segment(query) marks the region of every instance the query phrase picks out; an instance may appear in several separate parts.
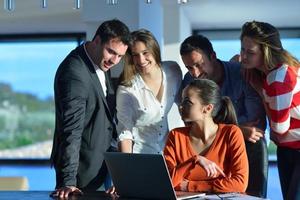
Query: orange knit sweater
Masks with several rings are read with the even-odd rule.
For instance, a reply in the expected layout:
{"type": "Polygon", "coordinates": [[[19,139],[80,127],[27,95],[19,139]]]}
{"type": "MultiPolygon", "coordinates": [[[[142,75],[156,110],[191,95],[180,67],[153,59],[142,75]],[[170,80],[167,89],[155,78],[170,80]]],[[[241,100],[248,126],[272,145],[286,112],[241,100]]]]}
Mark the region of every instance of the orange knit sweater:
{"type": "Polygon", "coordinates": [[[195,192],[195,191],[200,192],[245,192],[248,182],[248,162],[243,135],[240,129],[234,125],[219,124],[218,130],[215,138],[208,151],[203,156],[214,162],[223,170],[226,175],[226,177],[219,176],[215,178],[211,178],[207,177],[205,170],[200,166],[199,162],[196,162],[196,156],[197,156],[192,147],[189,140],[189,134],[190,128],[188,127],[177,128],[172,130],[169,134],[164,151],[164,154],[173,185],[176,190],[180,190],[180,184],[184,179],[188,179],[188,191],[195,192]]]}

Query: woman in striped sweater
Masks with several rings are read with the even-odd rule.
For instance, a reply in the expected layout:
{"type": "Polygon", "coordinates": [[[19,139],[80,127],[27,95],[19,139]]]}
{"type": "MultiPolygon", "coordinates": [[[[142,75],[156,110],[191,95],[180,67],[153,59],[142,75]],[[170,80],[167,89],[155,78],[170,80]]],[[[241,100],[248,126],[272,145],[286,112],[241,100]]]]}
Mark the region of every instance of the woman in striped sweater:
{"type": "Polygon", "coordinates": [[[247,69],[245,74],[247,79],[251,84],[263,98],[271,129],[271,138],[277,145],[277,155],[278,167],[282,191],[284,199],[300,199],[300,107],[300,78],[299,61],[283,48],[280,39],[279,31],[275,27],[270,24],[262,22],[252,21],[244,24],[242,28],[241,39],[241,58],[242,66],[247,69]]]}

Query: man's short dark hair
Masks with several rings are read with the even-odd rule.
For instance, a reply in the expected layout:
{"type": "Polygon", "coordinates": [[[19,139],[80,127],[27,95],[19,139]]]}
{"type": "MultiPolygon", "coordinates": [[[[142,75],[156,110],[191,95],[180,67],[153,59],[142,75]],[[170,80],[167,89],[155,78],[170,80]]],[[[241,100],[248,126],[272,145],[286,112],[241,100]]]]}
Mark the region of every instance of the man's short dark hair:
{"type": "Polygon", "coordinates": [[[129,45],[131,40],[130,31],[129,29],[124,23],[117,19],[111,19],[113,20],[109,20],[102,23],[98,28],[93,39],[94,40],[96,36],[100,36],[102,44],[103,43],[105,43],[114,38],[117,38],[126,45],[129,45]]]}
{"type": "Polygon", "coordinates": [[[181,55],[185,55],[192,52],[193,51],[197,51],[202,50],[206,55],[209,59],[212,53],[214,53],[213,47],[210,41],[205,36],[201,35],[193,35],[191,36],[190,36],[183,41],[180,47],[180,53],[181,55]]]}

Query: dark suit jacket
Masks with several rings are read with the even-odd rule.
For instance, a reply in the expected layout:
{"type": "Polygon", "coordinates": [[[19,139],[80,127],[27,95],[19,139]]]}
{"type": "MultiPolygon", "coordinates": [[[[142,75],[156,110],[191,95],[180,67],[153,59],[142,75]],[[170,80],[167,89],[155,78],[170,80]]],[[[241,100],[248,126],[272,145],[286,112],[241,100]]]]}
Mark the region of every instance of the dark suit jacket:
{"type": "MultiPolygon", "coordinates": [[[[108,94],[109,101],[106,100],[101,86],[93,65],[88,58],[84,50],[83,44],[71,52],[60,65],[56,73],[54,84],[56,115],[56,122],[51,160],[56,172],[56,188],[60,187],[73,185],[85,190],[95,190],[101,186],[106,175],[107,171],[103,158],[103,152],[107,151],[110,146],[113,133],[115,129],[113,118],[113,112],[115,102],[110,97],[114,96],[114,91],[109,82],[107,82],[108,94]]],[[[110,80],[106,72],[106,80],[110,80]]]]}

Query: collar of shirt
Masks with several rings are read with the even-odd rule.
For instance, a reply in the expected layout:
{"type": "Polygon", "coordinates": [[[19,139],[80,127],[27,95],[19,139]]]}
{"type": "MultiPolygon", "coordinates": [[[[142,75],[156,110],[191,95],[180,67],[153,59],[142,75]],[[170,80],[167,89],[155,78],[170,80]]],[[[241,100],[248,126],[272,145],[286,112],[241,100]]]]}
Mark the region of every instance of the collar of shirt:
{"type": "MultiPolygon", "coordinates": [[[[149,88],[144,81],[141,75],[137,73],[134,77],[132,81],[135,82],[135,83],[139,90],[140,89],[145,89],[150,90],[149,88]]],[[[165,73],[162,67],[161,71],[162,70],[163,81],[162,83],[164,87],[165,90],[166,88],[166,78],[165,73]]]]}
{"type": "Polygon", "coordinates": [[[106,93],[108,92],[106,92],[107,88],[106,85],[106,81],[104,72],[100,69],[98,65],[94,63],[92,59],[90,57],[86,49],[86,43],[84,43],[84,50],[88,58],[93,65],[96,72],[98,78],[101,84],[103,91],[103,92],[106,97],[106,93]]]}

